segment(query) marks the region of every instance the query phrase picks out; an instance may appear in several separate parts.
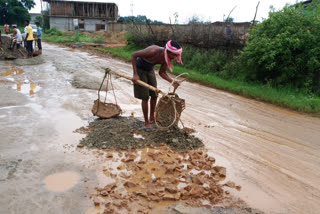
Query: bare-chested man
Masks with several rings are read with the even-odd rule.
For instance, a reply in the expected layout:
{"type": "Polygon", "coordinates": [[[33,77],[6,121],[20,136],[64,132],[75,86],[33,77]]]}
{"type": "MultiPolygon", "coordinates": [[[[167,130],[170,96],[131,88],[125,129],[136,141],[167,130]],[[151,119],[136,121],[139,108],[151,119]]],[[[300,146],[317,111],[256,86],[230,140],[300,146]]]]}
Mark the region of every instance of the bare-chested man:
{"type": "MultiPolygon", "coordinates": [[[[143,50],[138,51],[133,53],[132,56],[133,76],[132,80],[134,83],[138,80],[145,82],[157,88],[157,84],[154,69],[154,65],[159,64],[161,65],[159,72],[159,75],[170,83],[172,83],[173,87],[176,88],[180,85],[178,81],[173,81],[168,75],[166,71],[168,67],[172,71],[171,59],[175,59],[178,63],[182,64],[181,57],[182,49],[180,45],[175,41],[170,40],[167,43],[165,48],[155,45],[150,46],[143,50]]],[[[137,98],[142,100],[141,104],[145,122],[144,131],[152,131],[151,124],[155,122],[154,112],[157,101],[157,96],[155,92],[137,84],[134,85],[134,96],[137,98]],[[150,103],[150,116],[148,115],[149,109],[148,101],[151,96],[150,103]]]]}

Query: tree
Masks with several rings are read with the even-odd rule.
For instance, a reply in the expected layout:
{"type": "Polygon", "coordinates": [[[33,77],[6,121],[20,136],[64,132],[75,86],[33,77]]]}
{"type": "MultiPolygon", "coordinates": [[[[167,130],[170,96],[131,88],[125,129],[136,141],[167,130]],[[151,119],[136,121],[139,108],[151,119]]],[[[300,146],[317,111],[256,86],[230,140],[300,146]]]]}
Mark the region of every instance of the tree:
{"type": "Polygon", "coordinates": [[[225,19],[224,18],[224,22],[234,22],[234,18],[233,17],[229,17],[225,19]]]}
{"type": "Polygon", "coordinates": [[[118,20],[119,23],[131,23],[133,22],[137,24],[164,24],[163,22],[155,20],[153,21],[147,18],[147,17],[143,15],[140,15],[136,16],[126,16],[122,17],[120,16],[118,20]]]}
{"type": "Polygon", "coordinates": [[[248,80],[253,81],[257,81],[271,85],[278,86],[289,86],[306,90],[315,94],[320,95],[320,0],[313,0],[312,3],[305,7],[300,4],[291,6],[287,5],[282,10],[278,11],[271,10],[269,14],[269,18],[255,25],[251,28],[247,46],[240,52],[238,68],[239,70],[238,75],[243,77],[248,80]]]}
{"type": "Polygon", "coordinates": [[[30,19],[30,17],[28,10],[29,10],[35,6],[35,4],[33,0],[0,0],[0,24],[6,24],[4,23],[12,24],[16,24],[23,25],[25,19],[30,19]]]}
{"type": "Polygon", "coordinates": [[[40,26],[43,26],[43,21],[41,16],[36,16],[35,18],[36,22],[39,22],[40,26]]]}

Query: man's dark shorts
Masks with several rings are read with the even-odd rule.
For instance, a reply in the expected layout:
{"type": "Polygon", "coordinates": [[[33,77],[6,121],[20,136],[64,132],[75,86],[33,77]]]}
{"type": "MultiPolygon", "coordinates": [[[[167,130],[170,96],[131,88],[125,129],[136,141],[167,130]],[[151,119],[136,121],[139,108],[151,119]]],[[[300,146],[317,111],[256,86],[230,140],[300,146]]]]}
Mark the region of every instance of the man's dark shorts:
{"type": "Polygon", "coordinates": [[[27,41],[27,51],[28,53],[32,53],[33,51],[33,47],[32,46],[33,40],[29,40],[31,41],[27,41]]]}
{"type": "Polygon", "coordinates": [[[20,49],[21,46],[20,43],[17,43],[16,45],[16,49],[20,49]]]}
{"type": "MultiPolygon", "coordinates": [[[[157,83],[155,74],[154,70],[148,71],[146,71],[142,69],[137,68],[137,72],[141,81],[145,82],[154,87],[157,87],[157,83]]],[[[134,97],[143,100],[148,100],[150,95],[151,98],[152,97],[157,97],[157,96],[155,92],[137,84],[134,84],[134,97]]]]}

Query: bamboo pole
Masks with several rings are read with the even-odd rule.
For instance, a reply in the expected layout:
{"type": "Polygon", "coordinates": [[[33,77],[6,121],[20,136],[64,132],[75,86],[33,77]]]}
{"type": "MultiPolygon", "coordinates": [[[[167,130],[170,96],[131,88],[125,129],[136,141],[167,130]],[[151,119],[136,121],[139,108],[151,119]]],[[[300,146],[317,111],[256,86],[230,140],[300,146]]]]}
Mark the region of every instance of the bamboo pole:
{"type": "MultiPolygon", "coordinates": [[[[140,80],[138,80],[137,83],[138,84],[141,86],[145,87],[157,93],[159,93],[163,96],[167,95],[159,89],[148,84],[140,80]]],[[[125,78],[129,80],[132,80],[132,77],[126,75],[122,73],[114,71],[112,71],[108,68],[107,67],[106,72],[111,72],[111,73],[121,77],[125,78]]]]}

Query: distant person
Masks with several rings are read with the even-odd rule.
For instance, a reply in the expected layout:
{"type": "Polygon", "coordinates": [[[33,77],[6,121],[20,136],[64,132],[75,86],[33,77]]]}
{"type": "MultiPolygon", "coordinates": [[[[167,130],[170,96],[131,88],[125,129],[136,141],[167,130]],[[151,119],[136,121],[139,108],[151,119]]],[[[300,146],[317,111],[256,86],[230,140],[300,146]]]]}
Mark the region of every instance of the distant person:
{"type": "Polygon", "coordinates": [[[34,38],[33,37],[33,32],[32,28],[29,24],[29,20],[26,20],[25,22],[26,28],[27,26],[26,33],[26,38],[25,38],[28,55],[28,58],[32,58],[33,56],[33,44],[32,46],[34,38]]]}
{"type": "Polygon", "coordinates": [[[42,46],[41,42],[42,38],[42,28],[40,27],[40,23],[38,22],[36,22],[37,30],[37,43],[39,51],[39,54],[42,54],[42,46]]]}
{"type": "Polygon", "coordinates": [[[226,27],[226,46],[229,47],[231,42],[231,28],[230,24],[227,24],[226,27]]]}
{"type": "Polygon", "coordinates": [[[25,58],[26,58],[26,57],[20,49],[21,46],[23,41],[21,32],[20,31],[17,27],[18,26],[13,26],[13,32],[12,39],[11,43],[12,43],[9,48],[13,50],[16,45],[16,47],[18,52],[25,58]]]}
{"type": "Polygon", "coordinates": [[[22,35],[24,43],[24,47],[26,51],[27,49],[27,43],[25,39],[27,34],[27,26],[25,26],[24,31],[24,33],[22,35]]]}
{"type": "Polygon", "coordinates": [[[2,48],[2,40],[1,35],[2,33],[0,28],[0,51],[2,48]]]}
{"type": "Polygon", "coordinates": [[[180,85],[178,81],[173,81],[166,72],[167,68],[172,72],[172,67],[171,60],[175,58],[178,63],[182,64],[181,57],[182,51],[182,47],[175,41],[170,40],[167,43],[165,48],[156,45],[152,45],[143,50],[138,51],[133,53],[132,56],[133,76],[132,80],[134,84],[134,96],[137,98],[142,100],[141,104],[144,117],[145,124],[144,129],[146,131],[151,131],[153,130],[151,126],[155,121],[154,113],[157,100],[157,96],[155,92],[137,84],[137,79],[147,83],[152,86],[157,87],[157,83],[155,74],[154,69],[154,65],[160,64],[159,75],[170,83],[176,88],[180,85]],[[149,97],[151,97],[150,102],[150,117],[148,116],[148,112],[149,108],[148,105],[149,97]]]}
{"type": "Polygon", "coordinates": [[[10,25],[6,24],[4,26],[4,32],[7,34],[9,34],[10,31],[9,26],[10,25]]]}

